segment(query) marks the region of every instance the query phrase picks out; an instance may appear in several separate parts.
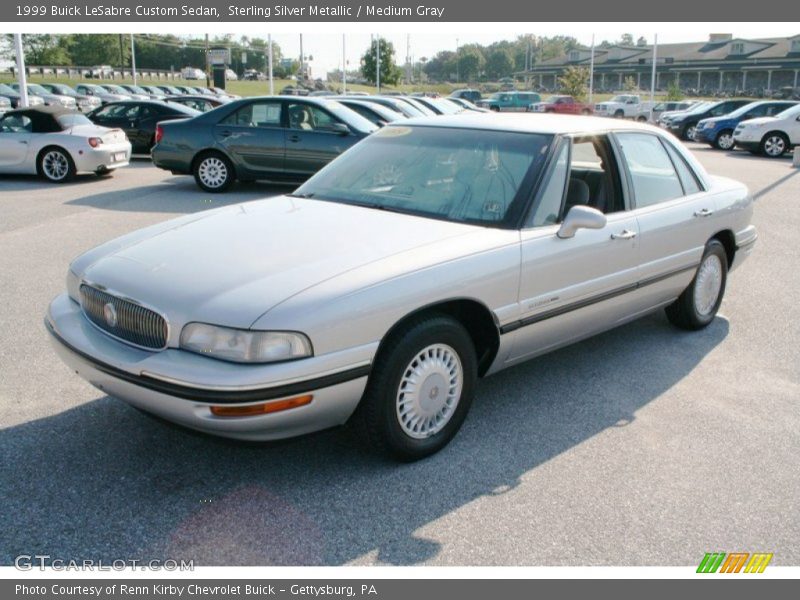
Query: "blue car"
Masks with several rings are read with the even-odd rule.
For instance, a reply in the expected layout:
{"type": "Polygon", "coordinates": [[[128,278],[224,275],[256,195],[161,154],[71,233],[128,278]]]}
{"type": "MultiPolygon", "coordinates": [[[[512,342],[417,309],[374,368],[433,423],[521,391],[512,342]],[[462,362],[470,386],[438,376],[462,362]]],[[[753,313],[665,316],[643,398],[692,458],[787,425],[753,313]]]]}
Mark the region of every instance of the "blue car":
{"type": "Polygon", "coordinates": [[[735,144],[733,137],[734,130],[740,122],[755,118],[775,115],[796,104],[798,102],[767,100],[751,102],[725,115],[704,119],[698,122],[694,135],[694,141],[707,143],[714,148],[722,150],[731,150],[735,144]]]}

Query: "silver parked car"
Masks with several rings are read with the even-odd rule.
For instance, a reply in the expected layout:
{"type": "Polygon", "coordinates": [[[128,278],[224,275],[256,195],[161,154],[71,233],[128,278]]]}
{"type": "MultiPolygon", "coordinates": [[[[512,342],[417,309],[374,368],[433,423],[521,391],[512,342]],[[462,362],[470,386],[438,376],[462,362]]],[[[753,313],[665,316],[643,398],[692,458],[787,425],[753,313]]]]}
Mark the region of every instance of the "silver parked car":
{"type": "Polygon", "coordinates": [[[66,292],[53,301],[45,318],[59,354],[72,369],[105,392],[146,411],[197,430],[235,438],[261,440],[285,438],[353,421],[372,444],[404,460],[418,459],[441,449],[456,433],[468,413],[477,379],[665,307],[670,322],[684,329],[701,329],[713,321],[722,300],[728,273],[750,255],[756,239],[750,194],[739,182],[709,175],[683,146],[658,128],[636,122],[556,115],[462,115],[392,122],[337,158],[292,194],[193,214],[137,231],[88,251],[70,264],[66,292]]]}

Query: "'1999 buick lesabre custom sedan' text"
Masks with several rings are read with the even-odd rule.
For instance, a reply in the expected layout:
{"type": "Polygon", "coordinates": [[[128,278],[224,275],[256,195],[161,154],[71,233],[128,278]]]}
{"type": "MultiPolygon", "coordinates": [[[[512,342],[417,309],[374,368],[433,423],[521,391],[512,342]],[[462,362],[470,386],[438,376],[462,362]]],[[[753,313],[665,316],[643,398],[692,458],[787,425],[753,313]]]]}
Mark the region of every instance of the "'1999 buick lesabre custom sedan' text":
{"type": "Polygon", "coordinates": [[[403,460],[418,459],[441,449],[457,433],[470,407],[477,379],[663,308],[675,326],[699,330],[713,321],[722,300],[728,273],[749,255],[756,239],[750,194],[741,183],[710,175],[678,141],[655,127],[626,121],[575,116],[466,114],[390,123],[334,160],[292,194],[193,214],[125,235],[78,256],[67,273],[67,291],[51,303],[45,321],[62,360],[96,387],[143,410],[197,430],[240,439],[266,440],[290,437],[353,421],[371,444],[403,460]]]}

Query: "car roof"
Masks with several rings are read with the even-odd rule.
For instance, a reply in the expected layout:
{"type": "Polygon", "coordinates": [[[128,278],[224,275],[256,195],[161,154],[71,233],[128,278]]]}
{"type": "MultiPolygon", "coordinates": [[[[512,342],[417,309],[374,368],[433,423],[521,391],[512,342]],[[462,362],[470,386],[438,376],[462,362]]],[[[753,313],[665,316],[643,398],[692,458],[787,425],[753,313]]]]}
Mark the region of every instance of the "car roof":
{"type": "Polygon", "coordinates": [[[475,129],[526,133],[554,134],[597,133],[618,130],[638,130],[663,133],[658,127],[634,121],[578,115],[545,114],[531,113],[503,113],[493,114],[466,112],[453,115],[441,115],[433,119],[426,117],[413,118],[397,123],[396,126],[420,126],[475,129]]]}

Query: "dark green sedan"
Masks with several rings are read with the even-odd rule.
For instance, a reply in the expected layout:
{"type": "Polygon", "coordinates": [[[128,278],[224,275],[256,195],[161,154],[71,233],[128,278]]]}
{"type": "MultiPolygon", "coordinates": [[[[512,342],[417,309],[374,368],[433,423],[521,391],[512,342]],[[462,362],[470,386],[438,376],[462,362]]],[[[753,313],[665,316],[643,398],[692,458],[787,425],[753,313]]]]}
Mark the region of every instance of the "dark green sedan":
{"type": "Polygon", "coordinates": [[[266,180],[278,183],[293,183],[305,180],[345,150],[377,129],[375,125],[338,102],[316,97],[283,97],[252,97],[235,101],[189,120],[159,123],[156,133],[156,144],[152,151],[153,164],[176,174],[193,174],[200,189],[210,192],[226,191],[237,178],[241,181],[266,180]]]}

